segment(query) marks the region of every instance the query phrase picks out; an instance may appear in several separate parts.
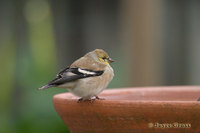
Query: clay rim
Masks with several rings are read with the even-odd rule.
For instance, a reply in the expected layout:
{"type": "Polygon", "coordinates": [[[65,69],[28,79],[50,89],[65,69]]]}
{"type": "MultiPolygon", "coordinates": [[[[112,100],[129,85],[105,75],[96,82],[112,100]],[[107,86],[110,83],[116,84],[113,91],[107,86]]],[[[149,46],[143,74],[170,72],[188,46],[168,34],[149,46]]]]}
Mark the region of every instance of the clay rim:
{"type": "MultiPolygon", "coordinates": [[[[198,100],[198,99],[200,96],[200,86],[159,86],[157,87],[144,87],[130,88],[126,88],[120,89],[122,88],[113,89],[109,89],[105,90],[99,95],[107,100],[97,100],[92,104],[99,103],[105,103],[103,104],[110,103],[108,104],[115,103],[138,103],[143,104],[147,103],[158,104],[162,103],[179,104],[200,104],[200,103],[198,100]],[[182,93],[186,93],[191,92],[199,94],[199,97],[192,98],[191,100],[170,100],[164,99],[166,100],[152,99],[145,100],[143,99],[135,99],[137,100],[129,99],[123,99],[124,96],[129,95],[136,93],[143,93],[143,92],[148,94],[149,92],[158,94],[161,93],[170,93],[174,94],[175,93],[177,94],[181,92],[182,93]]],[[[60,93],[62,94],[57,94],[53,96],[53,102],[54,104],[62,102],[77,102],[78,98],[72,94],[68,93],[60,93]]]]}

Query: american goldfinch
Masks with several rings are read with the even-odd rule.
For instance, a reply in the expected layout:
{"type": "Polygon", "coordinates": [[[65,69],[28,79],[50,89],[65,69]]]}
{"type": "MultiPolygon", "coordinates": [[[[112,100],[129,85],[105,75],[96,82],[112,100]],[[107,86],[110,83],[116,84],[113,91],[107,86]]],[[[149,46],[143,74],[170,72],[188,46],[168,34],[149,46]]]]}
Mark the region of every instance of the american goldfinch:
{"type": "Polygon", "coordinates": [[[51,81],[45,85],[40,88],[41,90],[46,89],[51,87],[66,88],[72,93],[81,98],[77,101],[84,101],[88,100],[92,101],[96,99],[102,99],[98,97],[98,94],[102,92],[108,85],[112,79],[114,75],[113,69],[110,65],[113,61],[104,50],[100,49],[96,49],[96,50],[90,52],[85,55],[74,62],[68,67],[59,72],[56,77],[51,81]]]}

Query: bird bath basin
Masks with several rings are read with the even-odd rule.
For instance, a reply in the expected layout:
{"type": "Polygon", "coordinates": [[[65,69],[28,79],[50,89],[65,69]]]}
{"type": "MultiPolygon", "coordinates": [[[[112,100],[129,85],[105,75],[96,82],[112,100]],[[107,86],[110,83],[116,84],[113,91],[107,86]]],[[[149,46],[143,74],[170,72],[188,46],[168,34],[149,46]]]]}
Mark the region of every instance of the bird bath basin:
{"type": "Polygon", "coordinates": [[[54,106],[57,112],[64,121],[67,126],[72,133],[97,133],[95,132],[104,133],[110,132],[117,133],[127,133],[131,132],[140,133],[166,133],[170,132],[177,133],[188,132],[193,133],[200,133],[200,102],[196,100],[198,100],[200,96],[200,86],[170,86],[165,87],[126,88],[106,90],[102,92],[99,96],[104,98],[107,100],[97,100],[92,103],[88,102],[77,103],[78,98],[69,93],[65,93],[54,95],[53,100],[54,106]]]}

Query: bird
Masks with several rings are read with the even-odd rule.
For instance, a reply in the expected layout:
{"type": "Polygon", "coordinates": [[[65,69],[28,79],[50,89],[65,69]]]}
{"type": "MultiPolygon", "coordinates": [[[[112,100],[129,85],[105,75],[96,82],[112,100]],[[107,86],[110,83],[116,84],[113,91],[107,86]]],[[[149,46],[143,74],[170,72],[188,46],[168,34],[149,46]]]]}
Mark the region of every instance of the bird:
{"type": "Polygon", "coordinates": [[[100,49],[96,49],[90,52],[89,52],[82,57],[73,62],[72,64],[59,72],[54,79],[49,82],[45,85],[37,89],[42,90],[53,87],[64,88],[69,89],[67,90],[76,96],[80,97],[77,102],[88,101],[93,101],[97,99],[100,100],[104,100],[104,98],[102,98],[98,97],[98,93],[99,94],[106,88],[113,78],[114,77],[114,73],[113,69],[110,64],[110,63],[114,62],[104,50],[100,49]]]}

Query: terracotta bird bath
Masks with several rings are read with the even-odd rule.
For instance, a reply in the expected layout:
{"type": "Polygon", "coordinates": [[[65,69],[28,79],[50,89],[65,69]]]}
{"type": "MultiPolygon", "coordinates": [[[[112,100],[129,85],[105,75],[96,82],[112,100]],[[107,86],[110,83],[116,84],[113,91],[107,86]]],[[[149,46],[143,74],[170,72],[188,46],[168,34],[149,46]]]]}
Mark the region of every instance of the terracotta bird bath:
{"type": "Polygon", "coordinates": [[[184,133],[200,133],[200,101],[198,101],[200,94],[200,86],[174,86],[170,87],[157,87],[135,88],[127,88],[106,90],[102,92],[100,96],[107,100],[97,100],[92,103],[86,102],[78,103],[77,100],[78,98],[69,93],[56,94],[53,98],[53,102],[56,110],[67,126],[72,133],[110,133],[108,132],[117,133],[184,133]]]}

